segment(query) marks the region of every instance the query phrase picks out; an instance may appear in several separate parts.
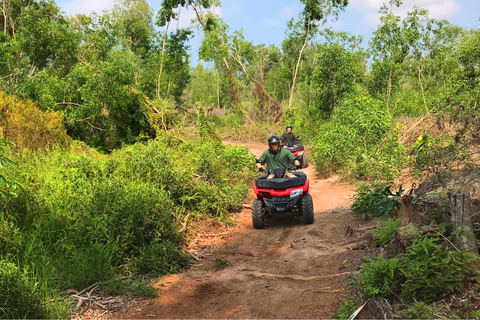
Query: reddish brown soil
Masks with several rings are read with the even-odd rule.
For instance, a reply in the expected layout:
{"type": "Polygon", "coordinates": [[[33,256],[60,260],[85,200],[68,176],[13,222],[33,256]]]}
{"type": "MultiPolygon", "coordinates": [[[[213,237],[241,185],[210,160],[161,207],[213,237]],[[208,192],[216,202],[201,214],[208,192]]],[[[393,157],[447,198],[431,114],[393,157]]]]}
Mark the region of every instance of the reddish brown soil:
{"type": "MultiPolygon", "coordinates": [[[[349,274],[357,270],[363,256],[368,255],[368,247],[362,245],[365,233],[351,231],[364,223],[352,216],[349,207],[354,187],[340,182],[334,178],[324,180],[316,178],[313,166],[304,169],[310,180],[310,192],[313,198],[315,211],[315,224],[303,225],[301,217],[292,215],[277,215],[267,219],[266,229],[258,230],[252,228],[250,209],[246,209],[236,215],[234,226],[198,236],[187,248],[202,258],[194,261],[192,267],[184,273],[169,275],[158,279],[157,286],[160,290],[158,298],[138,300],[108,316],[115,319],[145,319],[168,318],[172,319],[215,318],[262,318],[267,319],[332,318],[337,310],[348,298],[349,274]]],[[[265,149],[264,145],[250,143],[249,147],[257,156],[265,149]]]]}

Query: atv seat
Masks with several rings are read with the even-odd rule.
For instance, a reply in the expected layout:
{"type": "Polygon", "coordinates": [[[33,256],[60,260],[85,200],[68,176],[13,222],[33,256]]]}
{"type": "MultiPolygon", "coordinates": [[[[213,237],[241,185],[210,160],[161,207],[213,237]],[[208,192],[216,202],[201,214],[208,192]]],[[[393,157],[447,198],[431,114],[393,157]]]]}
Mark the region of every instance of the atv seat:
{"type": "Polygon", "coordinates": [[[256,186],[260,188],[277,189],[285,189],[304,185],[307,178],[304,172],[291,172],[297,177],[293,178],[281,178],[265,179],[269,176],[265,174],[259,177],[255,182],[256,186]]]}
{"type": "Polygon", "coordinates": [[[299,151],[304,149],[304,146],[300,145],[301,146],[296,146],[284,148],[291,152],[294,152],[299,151]]]}

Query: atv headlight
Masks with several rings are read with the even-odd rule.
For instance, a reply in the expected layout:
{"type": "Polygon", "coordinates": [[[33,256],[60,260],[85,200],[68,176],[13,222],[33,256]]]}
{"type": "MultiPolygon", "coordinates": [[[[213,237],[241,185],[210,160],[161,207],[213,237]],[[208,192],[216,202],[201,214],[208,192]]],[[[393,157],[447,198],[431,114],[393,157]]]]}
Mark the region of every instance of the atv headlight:
{"type": "Polygon", "coordinates": [[[298,190],[294,190],[290,193],[290,197],[295,197],[300,195],[303,194],[303,189],[296,189],[298,190]]]}
{"type": "Polygon", "coordinates": [[[304,153],[302,150],[300,153],[299,151],[297,155],[300,156],[304,154],[304,153]]]}

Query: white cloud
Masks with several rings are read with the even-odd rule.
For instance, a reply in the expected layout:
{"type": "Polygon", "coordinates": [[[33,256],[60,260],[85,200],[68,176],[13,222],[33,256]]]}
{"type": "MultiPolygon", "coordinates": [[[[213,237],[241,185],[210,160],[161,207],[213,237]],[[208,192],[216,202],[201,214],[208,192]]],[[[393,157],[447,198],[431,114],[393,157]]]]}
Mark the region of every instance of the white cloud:
{"type": "Polygon", "coordinates": [[[105,10],[109,10],[113,8],[116,1],[114,0],[75,0],[71,1],[64,2],[59,4],[66,14],[72,16],[79,13],[86,14],[91,14],[92,12],[101,13],[105,10]]]}
{"type": "MultiPolygon", "coordinates": [[[[403,4],[400,8],[394,8],[394,13],[402,17],[405,17],[408,11],[412,10],[414,6],[415,6],[429,10],[429,17],[437,19],[447,19],[456,15],[460,10],[460,6],[457,0],[405,0],[403,4]]],[[[361,13],[365,22],[370,25],[378,25],[380,22],[380,15],[378,12],[383,3],[387,3],[387,0],[355,0],[351,2],[352,8],[361,13]]]]}

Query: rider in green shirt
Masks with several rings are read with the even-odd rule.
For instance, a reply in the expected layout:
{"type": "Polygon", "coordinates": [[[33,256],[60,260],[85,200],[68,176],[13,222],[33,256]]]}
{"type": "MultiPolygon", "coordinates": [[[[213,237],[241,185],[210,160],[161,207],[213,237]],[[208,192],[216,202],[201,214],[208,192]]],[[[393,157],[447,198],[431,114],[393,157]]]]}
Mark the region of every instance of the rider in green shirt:
{"type": "MultiPolygon", "coordinates": [[[[282,168],[287,169],[293,157],[292,153],[286,149],[280,148],[280,140],[278,136],[273,136],[268,139],[269,149],[264,152],[258,160],[256,164],[259,169],[266,165],[267,169],[272,170],[278,168],[282,168]]],[[[296,176],[288,172],[287,175],[289,177],[296,177],[296,176]]],[[[295,160],[295,165],[299,166],[300,164],[298,160],[295,160]]],[[[269,179],[273,178],[273,173],[266,178],[269,179]]]]}

